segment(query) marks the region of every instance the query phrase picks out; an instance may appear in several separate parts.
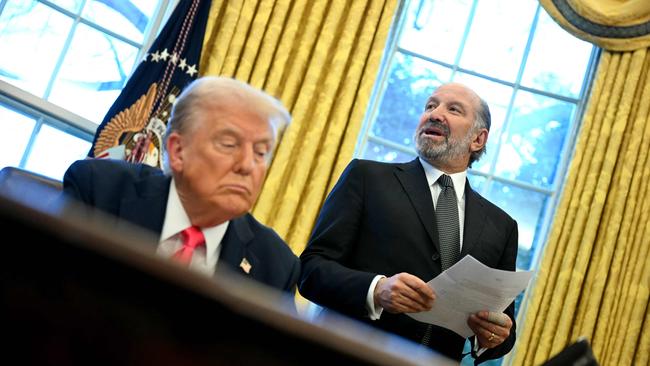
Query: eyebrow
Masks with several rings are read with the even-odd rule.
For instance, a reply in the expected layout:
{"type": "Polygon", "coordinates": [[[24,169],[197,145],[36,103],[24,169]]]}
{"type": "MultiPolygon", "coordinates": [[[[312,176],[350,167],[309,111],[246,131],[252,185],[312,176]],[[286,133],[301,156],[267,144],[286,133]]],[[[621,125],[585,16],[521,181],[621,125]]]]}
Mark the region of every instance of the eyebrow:
{"type": "MultiPolygon", "coordinates": [[[[446,103],[446,104],[454,106],[458,106],[462,108],[465,112],[468,108],[468,105],[460,101],[456,100],[452,100],[452,101],[446,103]]],[[[424,105],[427,105],[432,102],[440,102],[439,98],[438,98],[434,96],[430,96],[427,100],[426,104],[424,105]]]]}
{"type": "MultiPolygon", "coordinates": [[[[230,126],[226,126],[223,128],[218,130],[217,133],[222,136],[225,135],[234,137],[238,139],[246,139],[247,135],[241,131],[237,129],[230,126]]],[[[264,143],[273,145],[274,139],[272,132],[269,136],[265,136],[261,139],[252,141],[253,144],[257,144],[264,143]]]]}

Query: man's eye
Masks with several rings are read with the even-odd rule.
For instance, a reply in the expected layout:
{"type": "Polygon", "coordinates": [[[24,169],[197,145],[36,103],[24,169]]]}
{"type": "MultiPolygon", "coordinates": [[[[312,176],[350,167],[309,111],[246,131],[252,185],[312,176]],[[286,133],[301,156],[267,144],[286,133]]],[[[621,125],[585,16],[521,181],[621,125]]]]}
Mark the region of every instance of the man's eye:
{"type": "Polygon", "coordinates": [[[264,149],[259,149],[257,150],[254,151],[255,155],[261,158],[266,158],[268,154],[268,150],[264,149]]]}
{"type": "Polygon", "coordinates": [[[235,141],[225,140],[217,140],[216,143],[217,146],[223,149],[233,149],[237,147],[237,143],[235,141]]]}

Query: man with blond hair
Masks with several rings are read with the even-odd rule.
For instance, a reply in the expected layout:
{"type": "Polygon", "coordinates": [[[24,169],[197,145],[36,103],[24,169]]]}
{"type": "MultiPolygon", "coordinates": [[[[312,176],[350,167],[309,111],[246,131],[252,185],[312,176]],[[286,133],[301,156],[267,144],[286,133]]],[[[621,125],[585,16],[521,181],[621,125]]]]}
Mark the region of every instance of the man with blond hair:
{"type": "Polygon", "coordinates": [[[184,89],[174,105],[164,139],[164,171],[142,164],[132,164],[122,161],[92,159],[77,161],[71,165],[64,177],[64,194],[115,217],[118,221],[124,220],[159,234],[157,253],[166,257],[172,257],[193,270],[212,276],[217,266],[224,266],[260,282],[280,290],[294,292],[300,269],[299,261],[286,244],[274,231],[258,222],[249,212],[260,192],[273,151],[281,134],[290,120],[289,114],[279,101],[263,92],[237,80],[223,77],[204,77],[196,80],[184,89]]]}

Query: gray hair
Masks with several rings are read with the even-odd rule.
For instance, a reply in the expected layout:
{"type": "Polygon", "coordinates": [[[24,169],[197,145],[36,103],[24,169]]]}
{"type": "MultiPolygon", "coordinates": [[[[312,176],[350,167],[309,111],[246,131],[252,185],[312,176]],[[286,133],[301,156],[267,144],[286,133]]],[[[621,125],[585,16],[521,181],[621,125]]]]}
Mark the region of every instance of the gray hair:
{"type": "MultiPolygon", "coordinates": [[[[489,107],[487,103],[483,98],[479,97],[479,107],[476,112],[473,128],[473,132],[478,132],[479,129],[486,128],[489,132],[491,124],[491,115],[489,107]]],[[[472,152],[470,156],[468,167],[470,167],[474,162],[479,160],[486,152],[486,143],[480,150],[472,152]]]]}
{"type": "MultiPolygon", "coordinates": [[[[173,131],[183,135],[196,123],[197,115],[204,113],[207,108],[216,106],[229,105],[233,100],[242,101],[253,109],[262,118],[268,120],[273,132],[273,149],[274,149],[291,120],[291,116],[280,101],[268,94],[245,83],[232,78],[211,76],[205,76],[195,80],[186,87],[179,96],[173,106],[171,114],[163,140],[163,170],[168,174],[170,173],[169,160],[166,148],[168,138],[173,131]]],[[[269,160],[273,157],[271,153],[269,160]]]]}

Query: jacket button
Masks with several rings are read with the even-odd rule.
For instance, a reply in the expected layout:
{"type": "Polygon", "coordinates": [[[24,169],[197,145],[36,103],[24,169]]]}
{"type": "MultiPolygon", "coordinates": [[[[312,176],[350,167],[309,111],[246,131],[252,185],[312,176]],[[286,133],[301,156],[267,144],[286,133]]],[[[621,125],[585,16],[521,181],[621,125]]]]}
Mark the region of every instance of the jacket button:
{"type": "Polygon", "coordinates": [[[431,260],[437,261],[440,257],[439,253],[434,253],[431,258],[433,259],[431,260]]]}

